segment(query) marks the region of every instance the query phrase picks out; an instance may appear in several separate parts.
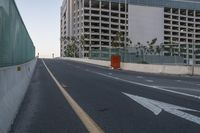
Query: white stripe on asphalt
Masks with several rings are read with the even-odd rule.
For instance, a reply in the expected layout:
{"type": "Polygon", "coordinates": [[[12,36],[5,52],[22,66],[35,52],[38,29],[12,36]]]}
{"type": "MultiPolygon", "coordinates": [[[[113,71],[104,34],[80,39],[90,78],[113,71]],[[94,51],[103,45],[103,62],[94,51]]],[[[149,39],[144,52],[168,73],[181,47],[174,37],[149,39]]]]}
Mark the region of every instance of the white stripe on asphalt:
{"type": "Polygon", "coordinates": [[[106,77],[114,79],[128,83],[129,83],[141,86],[152,88],[163,91],[172,93],[185,96],[194,98],[199,99],[200,99],[200,96],[198,96],[190,94],[185,93],[172,90],[166,89],[156,86],[148,85],[137,82],[127,80],[116,77],[115,77],[98,72],[90,71],[88,71],[99,75],[106,77]]]}
{"type": "Polygon", "coordinates": [[[200,89],[194,88],[196,89],[186,88],[181,87],[177,87],[163,86],[157,86],[157,87],[169,89],[180,90],[184,90],[188,91],[189,90],[195,92],[200,92],[200,89]]]}
{"type": "Polygon", "coordinates": [[[138,103],[139,104],[151,111],[156,115],[158,115],[163,111],[165,111],[176,116],[184,119],[195,123],[200,125],[200,117],[190,114],[184,111],[200,112],[200,111],[192,109],[179,106],[163,102],[147,98],[126,93],[122,93],[138,103]]]}
{"type": "Polygon", "coordinates": [[[44,60],[42,60],[44,65],[52,78],[55,82],[67,101],[75,112],[85,126],[89,132],[90,133],[104,133],[104,132],[92,119],[78,104],[69,94],[62,86],[55,77],[49,69],[45,63],[44,60]]]}
{"type": "Polygon", "coordinates": [[[185,84],[195,85],[199,85],[197,83],[199,82],[194,82],[192,83],[187,81],[177,80],[175,81],[177,82],[181,82],[185,84]]]}
{"type": "Polygon", "coordinates": [[[155,81],[152,80],[146,80],[146,81],[151,83],[155,81]]]}

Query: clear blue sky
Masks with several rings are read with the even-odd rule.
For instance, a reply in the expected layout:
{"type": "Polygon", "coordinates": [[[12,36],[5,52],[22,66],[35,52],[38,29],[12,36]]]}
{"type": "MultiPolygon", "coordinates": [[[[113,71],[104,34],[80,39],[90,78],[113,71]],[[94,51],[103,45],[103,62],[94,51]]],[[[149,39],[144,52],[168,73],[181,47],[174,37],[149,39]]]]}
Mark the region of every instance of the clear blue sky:
{"type": "Polygon", "coordinates": [[[56,54],[55,55],[55,56],[59,56],[59,51],[60,45],[59,41],[60,35],[60,7],[62,3],[63,0],[15,0],[21,15],[28,31],[33,41],[36,48],[36,53],[40,52],[40,57],[51,57],[52,53],[56,54]]]}

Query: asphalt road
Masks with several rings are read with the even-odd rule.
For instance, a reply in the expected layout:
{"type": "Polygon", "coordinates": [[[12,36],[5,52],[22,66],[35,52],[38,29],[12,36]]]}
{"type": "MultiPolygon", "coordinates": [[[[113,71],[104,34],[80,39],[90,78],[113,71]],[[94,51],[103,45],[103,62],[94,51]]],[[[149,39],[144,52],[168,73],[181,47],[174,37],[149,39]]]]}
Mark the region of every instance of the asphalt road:
{"type": "MultiPolygon", "coordinates": [[[[163,75],[149,74],[117,70],[113,70],[109,68],[88,64],[64,60],[49,60],[45,59],[44,61],[46,65],[60,84],[78,104],[97,125],[106,133],[200,133],[200,77],[179,76],[163,75]]],[[[84,123],[74,111],[63,95],[45,67],[41,59],[39,60],[30,85],[19,112],[10,132],[13,133],[87,133],[88,131],[84,123]]]]}

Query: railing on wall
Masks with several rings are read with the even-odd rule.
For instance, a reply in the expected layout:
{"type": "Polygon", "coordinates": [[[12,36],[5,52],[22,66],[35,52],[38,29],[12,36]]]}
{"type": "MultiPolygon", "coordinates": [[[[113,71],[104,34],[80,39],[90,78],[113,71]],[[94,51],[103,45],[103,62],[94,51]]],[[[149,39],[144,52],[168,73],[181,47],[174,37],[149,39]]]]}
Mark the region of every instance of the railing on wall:
{"type": "Polygon", "coordinates": [[[27,30],[24,24],[16,5],[14,0],[0,0],[0,67],[3,67],[15,65],[22,64],[29,61],[35,57],[35,48],[27,30]]]}

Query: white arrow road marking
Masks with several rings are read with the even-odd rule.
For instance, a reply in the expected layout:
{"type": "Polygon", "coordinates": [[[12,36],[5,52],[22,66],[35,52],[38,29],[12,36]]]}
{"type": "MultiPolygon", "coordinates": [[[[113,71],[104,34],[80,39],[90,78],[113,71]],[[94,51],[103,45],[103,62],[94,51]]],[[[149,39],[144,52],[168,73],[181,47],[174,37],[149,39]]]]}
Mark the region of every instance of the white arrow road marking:
{"type": "Polygon", "coordinates": [[[182,118],[195,123],[200,125],[200,117],[195,116],[185,112],[181,111],[182,110],[189,111],[200,112],[200,111],[196,110],[183,107],[182,107],[175,105],[162,102],[146,98],[138,96],[125,93],[122,93],[127,96],[141,105],[146,108],[153,112],[155,115],[159,115],[162,111],[163,110],[169,113],[182,118]]]}

